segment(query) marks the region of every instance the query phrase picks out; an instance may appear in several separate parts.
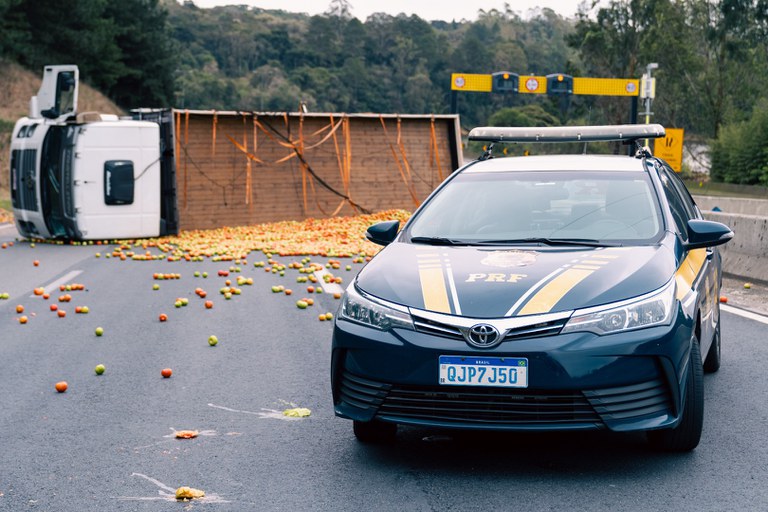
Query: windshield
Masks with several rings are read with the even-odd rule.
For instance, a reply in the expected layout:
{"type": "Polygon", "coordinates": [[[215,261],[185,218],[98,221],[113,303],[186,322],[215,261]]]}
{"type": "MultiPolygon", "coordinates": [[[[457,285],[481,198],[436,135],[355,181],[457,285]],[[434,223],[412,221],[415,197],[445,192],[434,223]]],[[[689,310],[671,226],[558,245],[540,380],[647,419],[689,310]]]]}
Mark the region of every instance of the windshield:
{"type": "Polygon", "coordinates": [[[40,178],[41,208],[47,228],[52,238],[77,238],[77,233],[74,223],[68,216],[68,211],[73,210],[72,199],[71,170],[73,154],[73,144],[75,129],[71,127],[52,126],[45,137],[42,149],[40,169],[40,178]]]}
{"type": "Polygon", "coordinates": [[[650,242],[659,236],[662,228],[661,217],[657,200],[648,175],[643,172],[515,172],[467,173],[459,175],[444,187],[424,208],[412,222],[409,228],[409,235],[414,242],[427,243],[427,239],[442,239],[457,243],[503,243],[564,240],[602,242],[613,244],[650,242]]]}

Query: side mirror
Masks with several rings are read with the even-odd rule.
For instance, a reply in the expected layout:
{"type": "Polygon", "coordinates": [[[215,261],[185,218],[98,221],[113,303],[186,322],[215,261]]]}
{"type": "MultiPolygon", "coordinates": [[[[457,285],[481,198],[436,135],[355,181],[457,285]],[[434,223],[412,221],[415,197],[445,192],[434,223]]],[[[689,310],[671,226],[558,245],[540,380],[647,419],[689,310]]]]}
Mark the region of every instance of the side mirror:
{"type": "Polygon", "coordinates": [[[393,221],[388,221],[375,224],[369,227],[366,232],[366,238],[370,241],[379,245],[385,246],[394,241],[398,233],[400,221],[395,220],[393,221]]]}
{"type": "Polygon", "coordinates": [[[728,226],[718,222],[696,219],[688,220],[688,231],[689,239],[685,247],[688,250],[721,245],[726,243],[732,239],[734,234],[728,226]]]}

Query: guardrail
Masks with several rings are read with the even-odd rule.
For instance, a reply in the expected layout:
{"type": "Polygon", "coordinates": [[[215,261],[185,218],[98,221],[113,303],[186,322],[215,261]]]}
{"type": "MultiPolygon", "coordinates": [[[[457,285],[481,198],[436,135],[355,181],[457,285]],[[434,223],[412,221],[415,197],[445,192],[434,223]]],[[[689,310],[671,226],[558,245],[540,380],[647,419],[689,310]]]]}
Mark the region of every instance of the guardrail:
{"type": "Polygon", "coordinates": [[[735,233],[734,239],[720,248],[723,258],[723,272],[732,276],[754,281],[768,282],[768,200],[704,196],[695,196],[696,201],[706,219],[727,224],[735,233]],[[714,207],[722,211],[711,211],[714,207]]]}

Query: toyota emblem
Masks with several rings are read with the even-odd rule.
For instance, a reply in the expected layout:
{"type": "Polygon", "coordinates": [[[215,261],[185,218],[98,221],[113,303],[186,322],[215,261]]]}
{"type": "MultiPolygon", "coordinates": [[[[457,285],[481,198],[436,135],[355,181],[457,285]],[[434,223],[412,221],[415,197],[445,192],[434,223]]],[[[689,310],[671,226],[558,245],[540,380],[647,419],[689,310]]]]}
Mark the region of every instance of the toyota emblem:
{"type": "Polygon", "coordinates": [[[469,344],[479,348],[490,348],[496,345],[501,341],[501,337],[499,331],[493,326],[489,324],[478,324],[471,327],[465,336],[466,340],[469,344]]]}

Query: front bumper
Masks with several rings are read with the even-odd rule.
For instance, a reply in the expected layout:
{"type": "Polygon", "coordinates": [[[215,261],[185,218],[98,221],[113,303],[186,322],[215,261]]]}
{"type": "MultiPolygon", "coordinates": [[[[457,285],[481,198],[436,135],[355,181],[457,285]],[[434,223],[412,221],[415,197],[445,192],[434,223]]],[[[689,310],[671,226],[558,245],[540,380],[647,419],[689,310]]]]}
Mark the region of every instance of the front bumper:
{"type": "Polygon", "coordinates": [[[332,382],[336,416],[361,421],[378,420],[403,424],[450,428],[521,431],[530,430],[574,430],[607,429],[618,431],[648,430],[673,427],[679,422],[691,341],[691,324],[679,310],[672,325],[602,336],[584,332],[506,341],[491,350],[474,349],[462,341],[403,329],[384,332],[341,319],[336,322],[333,335],[332,382]],[[529,383],[526,389],[513,388],[442,386],[438,384],[438,359],[440,355],[511,357],[528,358],[529,383]]]}

